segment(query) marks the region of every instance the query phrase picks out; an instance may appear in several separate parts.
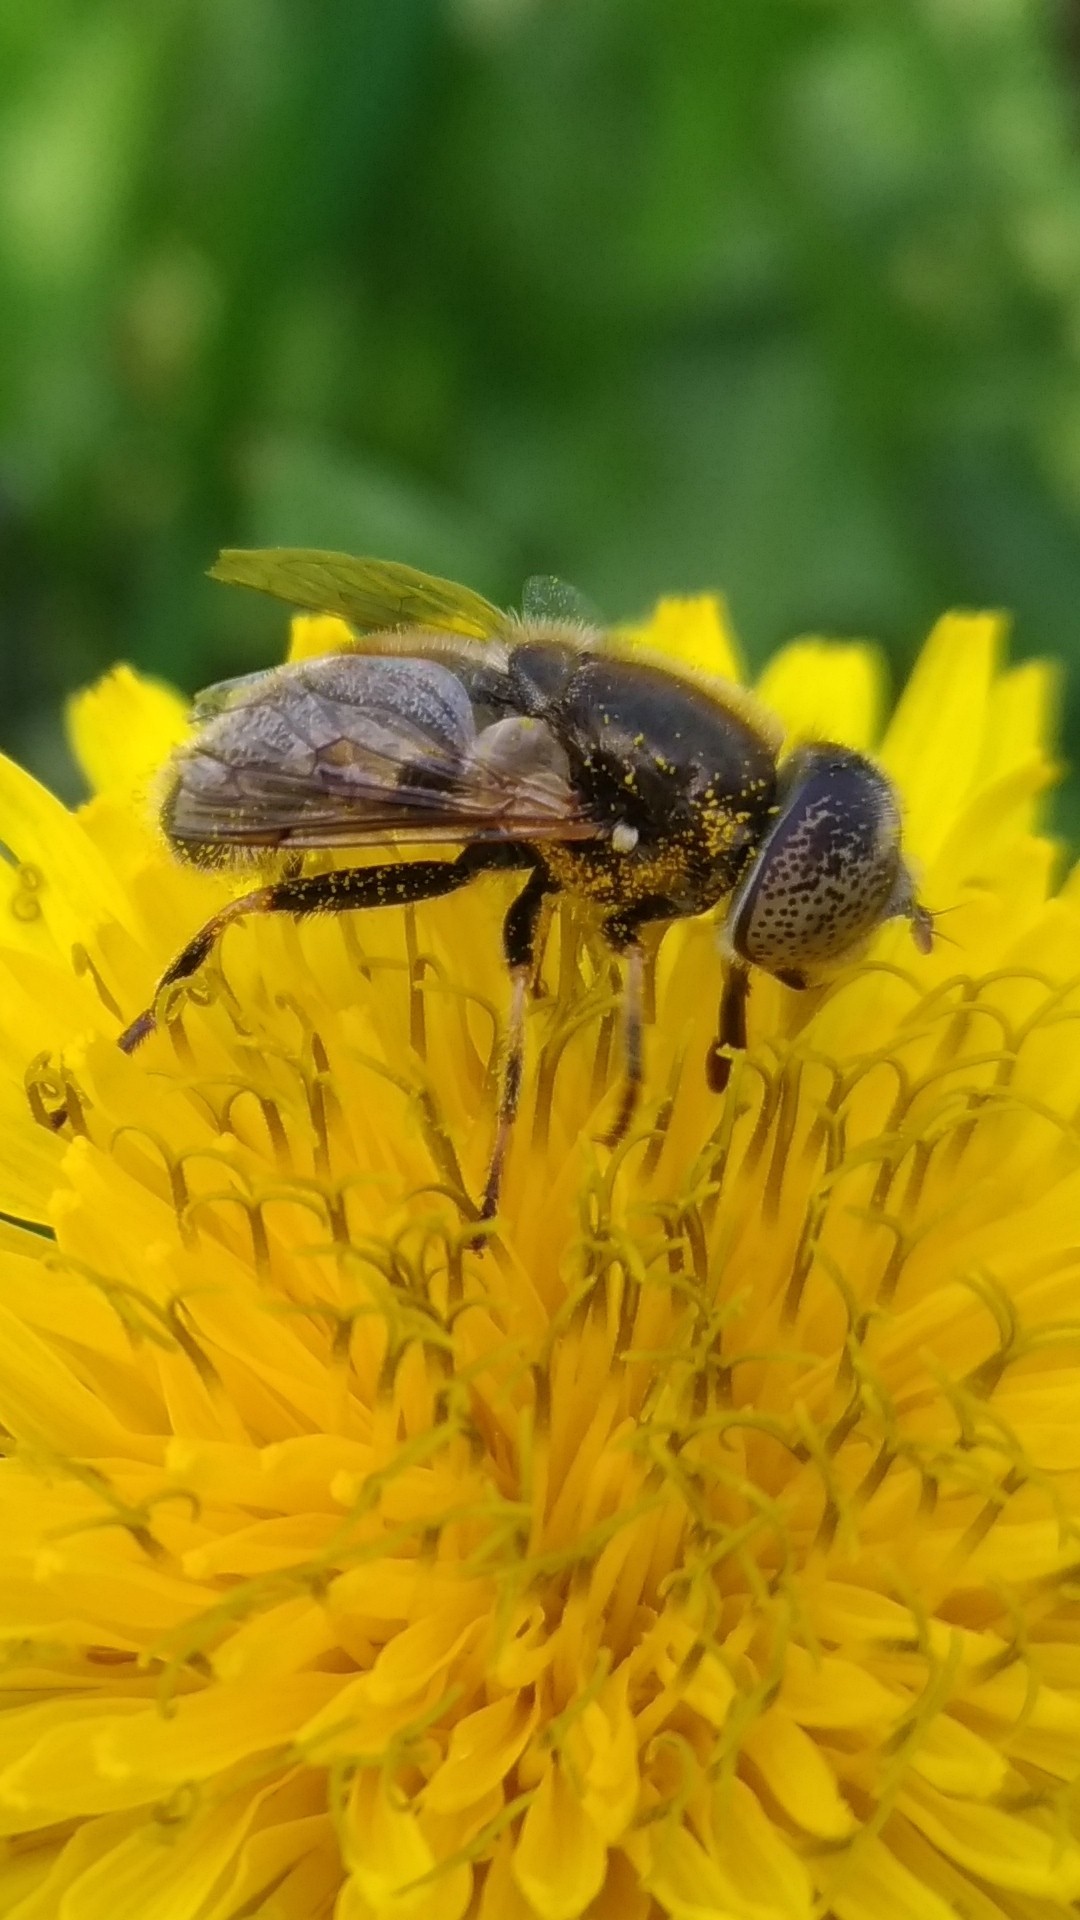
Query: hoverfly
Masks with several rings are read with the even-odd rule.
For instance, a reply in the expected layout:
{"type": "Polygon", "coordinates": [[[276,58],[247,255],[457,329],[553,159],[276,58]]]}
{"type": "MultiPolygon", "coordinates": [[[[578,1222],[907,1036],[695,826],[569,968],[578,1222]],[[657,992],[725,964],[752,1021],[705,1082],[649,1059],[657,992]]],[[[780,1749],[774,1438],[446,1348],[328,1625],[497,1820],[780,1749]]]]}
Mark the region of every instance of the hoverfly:
{"type": "MultiPolygon", "coordinates": [[[[734,1053],[745,1046],[749,969],[760,968],[798,989],[892,916],[907,916],[921,951],[930,949],[931,923],[902,856],[899,808],[887,777],[863,755],[833,743],[806,745],[778,764],[779,737],[736,687],[684,673],[601,630],[558,582],[529,582],[522,616],[507,614],[470,590],[394,563],[305,550],[223,551],[211,577],[264,591],[297,607],[344,617],[355,630],[355,649],[291,663],[212,687],[195,702],[196,732],[171,763],[162,815],[163,831],[180,857],[214,867],[246,855],[390,844],[460,847],[456,856],[384,863],[270,880],[230,903],[195,934],[162,976],[156,993],[194,974],[231,921],[254,913],[312,914],[411,903],[451,892],[485,871],[516,869],[524,881],[505,918],[502,941],[513,987],[495,1137],[479,1214],[492,1216],[521,1085],[525,1002],[542,904],[562,892],[593,903],[607,944],[626,964],[623,1090],[609,1145],[626,1134],[643,1080],[643,926],[706,912],[725,899],[726,980],[707,1072],[713,1090],[723,1091],[734,1053]]],[[[153,1007],[129,1024],[119,1043],[130,1054],[156,1025],[153,1007]]]]}

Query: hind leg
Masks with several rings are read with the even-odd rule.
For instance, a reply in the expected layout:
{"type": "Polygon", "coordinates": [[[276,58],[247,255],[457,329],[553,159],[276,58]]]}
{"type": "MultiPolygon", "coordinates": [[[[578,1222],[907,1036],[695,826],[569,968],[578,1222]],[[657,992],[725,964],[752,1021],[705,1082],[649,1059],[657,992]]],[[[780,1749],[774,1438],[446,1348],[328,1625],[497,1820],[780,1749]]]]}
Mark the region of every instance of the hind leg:
{"type": "MultiPolygon", "coordinates": [[[[155,1003],[165,989],[191,977],[209,956],[229,925],[252,915],[282,913],[300,917],[316,913],[338,913],[382,906],[402,906],[455,891],[486,867],[528,864],[528,856],[517,856],[513,848],[468,848],[458,859],[445,861],[393,862],[311,876],[288,877],[253,890],[226,905],[193,936],[162,975],[155,991],[155,1003]]],[[[135,1018],[120,1036],[119,1045],[129,1055],[153,1032],[158,1021],[154,1004],[135,1018]]]]}

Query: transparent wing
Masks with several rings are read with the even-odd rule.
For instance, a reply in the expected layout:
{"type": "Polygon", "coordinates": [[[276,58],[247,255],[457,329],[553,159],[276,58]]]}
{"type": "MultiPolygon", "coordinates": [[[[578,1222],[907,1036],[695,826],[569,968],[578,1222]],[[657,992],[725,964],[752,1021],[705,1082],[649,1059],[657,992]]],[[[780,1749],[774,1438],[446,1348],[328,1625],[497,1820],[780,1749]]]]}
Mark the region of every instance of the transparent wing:
{"type": "Polygon", "coordinates": [[[599,625],[598,613],[588,600],[576,588],[554,575],[532,575],[525,581],[522,593],[522,617],[529,621],[567,621],[588,626],[599,625]]]}
{"type": "Polygon", "coordinates": [[[440,661],[396,655],[341,654],[298,662],[232,685],[229,706],[215,711],[177,756],[162,822],[171,840],[202,858],[241,848],[361,846],[381,841],[560,840],[600,838],[607,829],[585,815],[559,741],[542,720],[507,711],[493,719],[490,701],[476,709],[461,677],[440,661]]]}
{"type": "Polygon", "coordinates": [[[482,596],[463,586],[394,562],[315,550],[282,548],[262,550],[223,550],[209,572],[210,577],[228,584],[252,588],[309,611],[338,614],[366,633],[419,624],[481,640],[506,628],[506,615],[482,596]]]}
{"type": "Polygon", "coordinates": [[[258,685],[270,681],[276,669],[265,669],[248,674],[219,681],[197,692],[194,697],[192,709],[192,719],[197,725],[205,722],[236,704],[246,703],[258,685]]]}

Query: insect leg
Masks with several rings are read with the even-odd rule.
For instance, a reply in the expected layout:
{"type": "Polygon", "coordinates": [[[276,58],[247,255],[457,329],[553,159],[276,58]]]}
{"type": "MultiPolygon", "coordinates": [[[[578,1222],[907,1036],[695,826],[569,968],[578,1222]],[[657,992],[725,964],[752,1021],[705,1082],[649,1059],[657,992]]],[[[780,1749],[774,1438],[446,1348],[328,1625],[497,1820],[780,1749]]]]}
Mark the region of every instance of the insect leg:
{"type": "Polygon", "coordinates": [[[496,1213],[505,1158],[519,1102],[524,1053],[524,1017],[527,988],[534,962],[535,938],[542,902],[553,885],[544,867],[537,865],[508,911],[503,927],[504,950],[511,977],[511,1000],[495,1134],[481,1205],[481,1217],[488,1220],[496,1213]]]}
{"type": "Polygon", "coordinates": [[[644,950],[635,942],[624,949],[626,963],[623,1004],[624,1024],[624,1073],[619,1105],[614,1122],[604,1137],[603,1143],[610,1148],[617,1146],[626,1135],[637,1108],[644,1079],[644,950]]]}
{"type": "Polygon", "coordinates": [[[706,1060],[706,1079],[710,1090],[717,1093],[723,1092],[728,1084],[733,1063],[731,1055],[745,1050],[747,1040],[746,1011],[749,988],[749,971],[742,962],[733,957],[728,965],[720,1002],[717,1037],[710,1046],[706,1060]]]}
{"type": "MultiPolygon", "coordinates": [[[[480,864],[463,856],[457,861],[390,862],[362,868],[336,870],[324,874],[287,878],[258,888],[229,903],[200,929],[162,975],[155,992],[155,1003],[164,989],[190,977],[204,963],[226,928],[236,920],[258,913],[285,913],[300,917],[319,912],[340,912],[384,905],[405,905],[455,890],[469,880],[480,864]]],[[[131,1054],[157,1026],[154,1005],[139,1015],[120,1036],[119,1046],[131,1054]]]]}
{"type": "Polygon", "coordinates": [[[644,1082],[644,992],[645,960],[644,951],[637,939],[637,929],[646,923],[671,918],[673,909],[670,902],[662,898],[649,897],[637,904],[631,912],[610,918],[604,925],[604,934],[610,945],[626,960],[624,994],[624,1073],[619,1105],[613,1124],[602,1142],[612,1149],[626,1136],[639,1102],[644,1082]]]}

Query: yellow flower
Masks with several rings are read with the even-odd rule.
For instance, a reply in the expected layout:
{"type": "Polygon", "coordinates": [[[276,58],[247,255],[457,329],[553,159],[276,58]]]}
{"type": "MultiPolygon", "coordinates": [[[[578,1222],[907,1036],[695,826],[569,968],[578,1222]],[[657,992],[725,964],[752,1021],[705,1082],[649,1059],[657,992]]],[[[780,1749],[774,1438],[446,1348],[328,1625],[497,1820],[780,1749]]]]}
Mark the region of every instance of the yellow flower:
{"type": "MultiPolygon", "coordinates": [[[[136,1058],[114,1046],[162,967],[237,881],[176,866],[155,832],[144,795],[186,722],[175,696],[121,669],[74,705],[73,734],[96,796],[73,815],[12,765],[0,766],[0,1067],[0,1416],[9,1439],[0,1477],[0,1834],[0,1911],[10,1920],[628,1920],[1056,1920],[1080,1894],[1080,881],[1055,889],[1056,852],[1037,829],[1051,683],[1042,666],[1002,670],[993,618],[952,616],[937,627],[879,747],[905,799],[908,848],[942,937],[924,960],[901,923],[883,929],[866,960],[806,995],[754,982],[749,1050],[720,1100],[703,1083],[721,976],[709,920],[672,927],[654,956],[646,1100],[636,1132],[612,1155],[598,1144],[617,1073],[617,993],[611,965],[574,912],[554,914],[528,1025],[528,1072],[496,1238],[476,1249],[461,1198],[479,1188],[491,1136],[494,1063],[509,998],[497,931],[510,884],[494,877],[417,910],[237,925],[136,1058]]],[[[757,689],[790,730],[875,747],[881,687],[869,650],[809,640],[775,658],[757,689]]],[[[737,671],[717,607],[667,602],[641,638],[694,665],[737,671]]],[[[301,625],[297,646],[334,645],[301,625]]]]}

